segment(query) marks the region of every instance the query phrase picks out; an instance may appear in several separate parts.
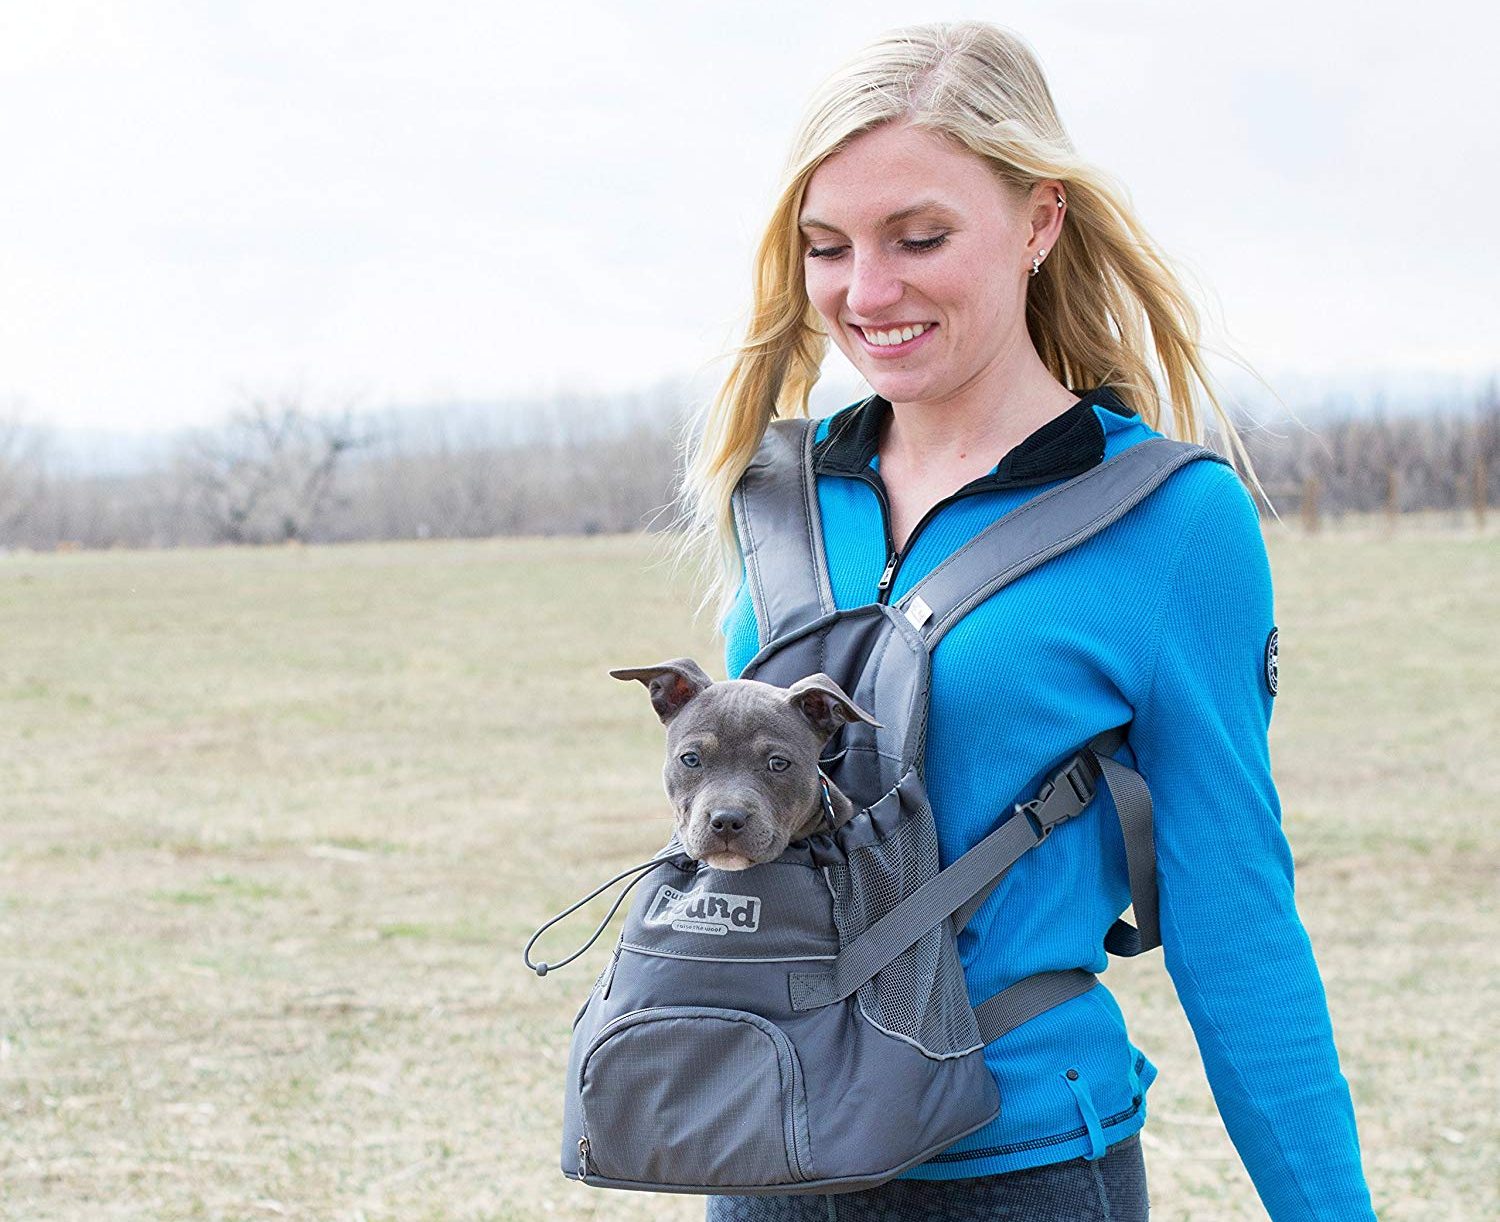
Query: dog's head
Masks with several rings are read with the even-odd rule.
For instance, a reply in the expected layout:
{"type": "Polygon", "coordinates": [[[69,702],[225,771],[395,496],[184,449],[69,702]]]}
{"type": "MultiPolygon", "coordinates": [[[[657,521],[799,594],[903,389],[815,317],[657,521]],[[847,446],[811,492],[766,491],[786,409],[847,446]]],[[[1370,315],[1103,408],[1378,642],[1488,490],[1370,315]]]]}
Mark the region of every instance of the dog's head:
{"type": "MultiPolygon", "coordinates": [[[[857,720],[879,725],[824,674],[811,675],[785,688],[753,680],[712,681],[693,659],[681,658],[648,667],[611,670],[612,677],[644,683],[656,713],[667,728],[667,751],[663,773],[665,789],[673,805],[679,840],[688,854],[719,869],[740,869],[776,859],[797,832],[817,826],[824,809],[822,781],[817,764],[822,746],[842,723],[857,720]]],[[[837,801],[848,811],[848,800],[837,794],[837,801]]]]}

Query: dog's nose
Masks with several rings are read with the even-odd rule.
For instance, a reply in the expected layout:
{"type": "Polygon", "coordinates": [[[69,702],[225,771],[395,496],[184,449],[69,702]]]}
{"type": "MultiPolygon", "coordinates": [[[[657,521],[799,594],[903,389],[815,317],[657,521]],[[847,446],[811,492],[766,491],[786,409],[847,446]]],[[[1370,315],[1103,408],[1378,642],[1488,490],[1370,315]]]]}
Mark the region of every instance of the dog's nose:
{"type": "Polygon", "coordinates": [[[723,834],[732,833],[737,833],[743,830],[747,821],[744,813],[736,810],[717,810],[711,812],[709,818],[709,824],[713,831],[723,834]]]}

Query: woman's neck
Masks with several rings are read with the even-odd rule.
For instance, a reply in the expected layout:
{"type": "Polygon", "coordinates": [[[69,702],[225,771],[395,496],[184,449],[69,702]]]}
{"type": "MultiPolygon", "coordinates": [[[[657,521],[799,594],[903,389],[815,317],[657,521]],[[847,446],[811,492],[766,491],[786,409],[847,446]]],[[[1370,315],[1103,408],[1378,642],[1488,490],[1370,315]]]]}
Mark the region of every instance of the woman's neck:
{"type": "Polygon", "coordinates": [[[1027,344],[1027,359],[1016,360],[1010,368],[997,367],[942,400],[892,404],[893,409],[880,444],[881,464],[893,461],[909,471],[985,461],[991,466],[1034,431],[1076,403],[1079,397],[1059,383],[1027,344]]]}

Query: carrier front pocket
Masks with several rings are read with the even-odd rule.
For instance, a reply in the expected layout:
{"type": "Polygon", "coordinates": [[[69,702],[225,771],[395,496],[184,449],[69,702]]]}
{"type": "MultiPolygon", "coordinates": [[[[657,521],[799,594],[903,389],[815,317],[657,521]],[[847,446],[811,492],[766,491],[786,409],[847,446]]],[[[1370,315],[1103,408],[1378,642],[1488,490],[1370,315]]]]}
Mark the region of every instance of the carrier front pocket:
{"type": "Polygon", "coordinates": [[[584,1139],[580,1144],[581,1175],[644,1185],[734,1188],[796,1183],[813,1178],[804,1080],[797,1052],[786,1034],[769,1020],[744,1011],[691,1006],[642,1009],[617,1017],[594,1035],[578,1069],[584,1139]]]}

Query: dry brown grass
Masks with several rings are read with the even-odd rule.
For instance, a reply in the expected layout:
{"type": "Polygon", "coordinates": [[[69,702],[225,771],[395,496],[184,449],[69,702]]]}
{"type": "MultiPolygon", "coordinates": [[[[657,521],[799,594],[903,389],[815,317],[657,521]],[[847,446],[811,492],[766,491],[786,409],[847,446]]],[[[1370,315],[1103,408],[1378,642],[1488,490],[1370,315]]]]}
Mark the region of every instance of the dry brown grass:
{"type": "MultiPolygon", "coordinates": [[[[1,558],[0,573],[0,1214],[8,1218],[683,1219],[702,1217],[702,1200],[587,1190],[556,1173],[561,1078],[570,1019],[606,947],[553,979],[529,977],[518,952],[534,925],[614,870],[646,857],[660,842],[659,727],[606,668],[690,653],[721,674],[721,657],[706,627],[689,624],[686,590],[650,564],[646,539],[607,538],[1,558]]],[[[1435,533],[1384,540],[1377,530],[1304,540],[1273,529],[1284,682],[1273,727],[1273,754],[1298,868],[1298,901],[1320,957],[1377,1202],[1385,1219],[1500,1217],[1500,1125],[1494,1108],[1495,900],[1500,841],[1495,822],[1500,549],[1494,537],[1435,533]]],[[[1161,1066],[1146,1136],[1156,1218],[1259,1217],[1253,1191],[1217,1119],[1184,1021],[1158,959],[1110,970],[1136,1039],[1161,1066]]]]}

